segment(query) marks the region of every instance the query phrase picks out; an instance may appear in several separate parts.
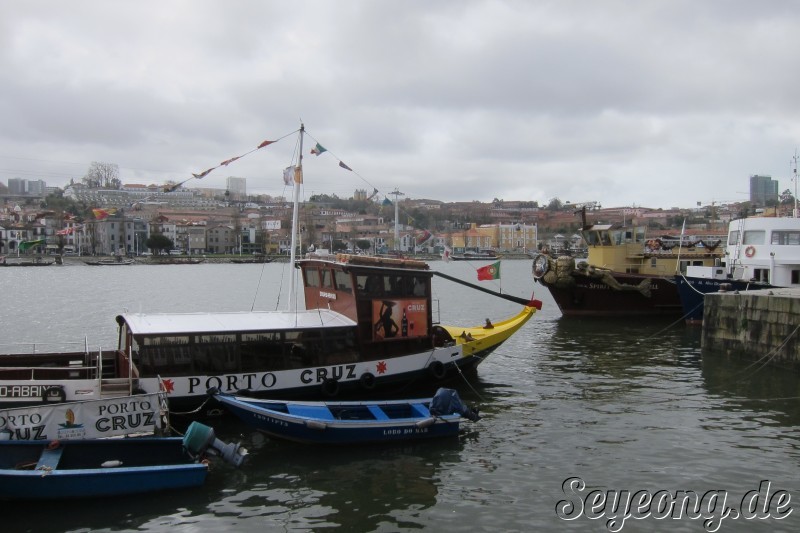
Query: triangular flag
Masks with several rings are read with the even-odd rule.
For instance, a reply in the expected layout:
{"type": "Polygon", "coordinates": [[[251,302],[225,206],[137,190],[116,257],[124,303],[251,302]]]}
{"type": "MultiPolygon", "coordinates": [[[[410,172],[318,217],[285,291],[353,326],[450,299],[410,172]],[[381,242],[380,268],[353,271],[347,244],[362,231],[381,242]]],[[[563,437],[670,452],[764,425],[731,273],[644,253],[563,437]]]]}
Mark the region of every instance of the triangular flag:
{"type": "Polygon", "coordinates": [[[317,155],[317,156],[326,151],[328,150],[322,146],[318,143],[317,142],[315,147],[311,149],[311,154],[317,155]]]}
{"type": "Polygon", "coordinates": [[[352,169],[343,162],[341,161],[340,160],[339,165],[340,167],[350,171],[352,171],[352,169]]]}
{"type": "Polygon", "coordinates": [[[197,179],[201,179],[206,176],[216,168],[217,167],[213,167],[206,170],[199,174],[194,174],[193,172],[192,176],[197,179]]]}
{"type": "Polygon", "coordinates": [[[268,145],[273,143],[277,141],[264,140],[266,141],[264,141],[258,145],[257,149],[259,149],[268,146],[268,145]]]}
{"type": "Polygon", "coordinates": [[[230,163],[240,158],[242,156],[237,156],[222,162],[220,165],[226,166],[230,163]]]}

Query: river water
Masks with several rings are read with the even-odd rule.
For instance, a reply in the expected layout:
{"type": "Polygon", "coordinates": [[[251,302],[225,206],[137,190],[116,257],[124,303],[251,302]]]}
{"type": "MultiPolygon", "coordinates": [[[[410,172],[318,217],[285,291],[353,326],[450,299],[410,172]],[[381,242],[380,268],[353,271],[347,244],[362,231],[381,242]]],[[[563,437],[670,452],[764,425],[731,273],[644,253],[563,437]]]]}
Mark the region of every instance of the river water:
{"type": "MultiPolygon", "coordinates": [[[[797,531],[800,527],[799,382],[793,373],[700,354],[700,330],[669,321],[627,322],[563,320],[547,290],[531,281],[531,261],[502,261],[501,283],[481,282],[483,286],[527,298],[534,289],[545,308],[479,367],[477,380],[451,383],[469,403],[479,403],[483,417],[478,423],[465,422],[459,439],[413,444],[325,449],[270,440],[230,418],[211,422],[222,441],[241,441],[251,452],[243,468],[236,469],[215,461],[203,488],[118,499],[27,504],[0,503],[3,531],[148,531],[152,532],[237,531],[563,531],[674,531],[797,531]],[[700,510],[665,505],[692,490],[700,510]],[[614,496],[624,504],[613,508],[614,496]]],[[[0,269],[0,350],[12,343],[87,341],[91,348],[116,346],[115,315],[123,311],[264,310],[287,307],[288,265],[224,264],[92,267],[80,265],[0,269]]],[[[470,325],[514,315],[518,305],[434,277],[441,322],[470,325]]],[[[433,268],[477,283],[475,268],[485,263],[431,263],[433,268]]]]}

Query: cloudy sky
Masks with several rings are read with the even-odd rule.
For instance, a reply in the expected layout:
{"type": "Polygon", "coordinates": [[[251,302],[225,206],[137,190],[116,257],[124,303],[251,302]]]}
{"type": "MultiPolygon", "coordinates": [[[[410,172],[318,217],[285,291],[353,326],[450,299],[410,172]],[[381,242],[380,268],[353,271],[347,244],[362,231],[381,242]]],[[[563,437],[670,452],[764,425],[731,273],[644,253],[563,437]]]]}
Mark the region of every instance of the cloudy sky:
{"type": "MultiPolygon", "coordinates": [[[[0,23],[0,183],[17,176],[58,185],[83,177],[92,161],[118,164],[123,183],[180,181],[297,129],[301,119],[312,139],[306,138],[304,198],[319,192],[349,197],[356,188],[403,191],[407,197],[459,201],[524,200],[599,201],[605,206],[671,207],[747,200],[750,174],[767,174],[779,181],[780,190],[794,189],[791,161],[800,142],[800,9],[794,1],[719,0],[579,1],[428,0],[246,1],[27,1],[5,3],[0,23]],[[316,141],[330,151],[316,158],[307,153],[316,141]],[[341,159],[355,171],[338,168],[341,159]]],[[[280,173],[292,161],[296,139],[288,137],[186,185],[223,187],[227,176],[245,177],[249,193],[286,194],[280,173]]]]}

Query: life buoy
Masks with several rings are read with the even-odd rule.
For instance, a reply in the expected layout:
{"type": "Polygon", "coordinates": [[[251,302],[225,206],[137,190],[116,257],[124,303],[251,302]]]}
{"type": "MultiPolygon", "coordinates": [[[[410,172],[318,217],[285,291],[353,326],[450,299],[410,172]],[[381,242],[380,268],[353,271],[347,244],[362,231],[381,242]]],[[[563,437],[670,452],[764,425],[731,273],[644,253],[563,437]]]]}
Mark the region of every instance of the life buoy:
{"type": "Polygon", "coordinates": [[[754,247],[755,246],[748,246],[745,250],[745,254],[748,258],[752,258],[755,255],[756,251],[754,247]]]}
{"type": "Polygon", "coordinates": [[[444,378],[446,371],[444,364],[440,361],[433,361],[428,367],[431,374],[435,379],[440,379],[444,378]]]}
{"type": "Polygon", "coordinates": [[[322,394],[328,397],[334,397],[338,394],[339,390],[339,382],[335,379],[329,378],[324,380],[321,386],[322,394]]]}
{"type": "Polygon", "coordinates": [[[375,377],[371,372],[366,372],[360,376],[360,384],[364,389],[369,390],[374,389],[375,385],[375,377]]]}
{"type": "Polygon", "coordinates": [[[62,403],[66,401],[66,393],[63,387],[59,386],[52,386],[54,387],[49,387],[43,392],[42,397],[42,401],[45,403],[62,403]]]}

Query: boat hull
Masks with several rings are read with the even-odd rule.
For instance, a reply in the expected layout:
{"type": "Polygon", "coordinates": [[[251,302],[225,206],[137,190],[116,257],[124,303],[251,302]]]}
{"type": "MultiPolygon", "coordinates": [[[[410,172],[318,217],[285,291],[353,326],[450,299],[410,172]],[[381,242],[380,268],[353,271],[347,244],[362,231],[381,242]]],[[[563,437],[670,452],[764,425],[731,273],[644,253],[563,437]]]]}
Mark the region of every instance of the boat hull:
{"type": "Polygon", "coordinates": [[[548,283],[543,280],[538,280],[549,289],[564,317],[681,317],[682,306],[675,282],[672,278],[613,272],[613,279],[624,288],[620,289],[597,278],[573,273],[566,282],[557,284],[548,283]],[[650,290],[637,290],[645,287],[650,290]]]}
{"type": "Polygon", "coordinates": [[[123,439],[62,441],[58,444],[59,456],[54,458],[45,441],[0,441],[0,500],[44,500],[86,498],[127,495],[200,486],[204,483],[208,472],[207,465],[196,462],[184,452],[182,438],[137,438],[123,439]],[[100,467],[106,461],[120,461],[121,467],[100,467]],[[30,465],[30,469],[19,469],[23,465],[30,465]]]}
{"type": "Polygon", "coordinates": [[[331,402],[324,405],[290,404],[286,413],[277,409],[284,408],[286,404],[219,395],[214,397],[240,419],[253,428],[273,437],[304,443],[343,445],[348,444],[392,442],[457,436],[460,426],[461,415],[431,416],[427,406],[428,399],[392,403],[397,407],[409,408],[414,416],[389,419],[384,413],[388,404],[331,402]],[[345,414],[340,419],[332,416],[328,406],[334,406],[339,413],[354,413],[362,411],[377,414],[373,420],[347,419],[345,414]]]}
{"type": "Polygon", "coordinates": [[[722,289],[726,291],[744,291],[771,288],[772,285],[748,281],[728,279],[720,279],[686,276],[676,276],[675,280],[682,306],[683,315],[688,324],[699,324],[703,322],[704,308],[704,300],[705,294],[718,292],[722,289]]]}

